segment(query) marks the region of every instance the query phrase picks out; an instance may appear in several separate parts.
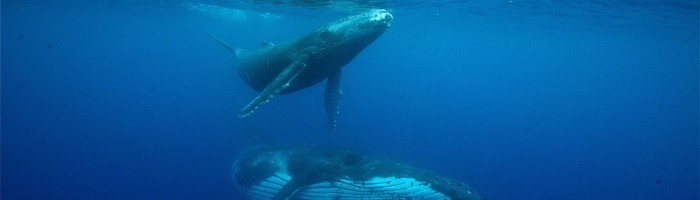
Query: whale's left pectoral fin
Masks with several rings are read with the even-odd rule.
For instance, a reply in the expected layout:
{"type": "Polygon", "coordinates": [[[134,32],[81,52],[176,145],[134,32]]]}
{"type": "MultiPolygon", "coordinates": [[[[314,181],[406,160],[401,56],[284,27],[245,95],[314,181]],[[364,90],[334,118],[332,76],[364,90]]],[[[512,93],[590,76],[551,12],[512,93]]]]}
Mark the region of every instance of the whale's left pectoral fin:
{"type": "Polygon", "coordinates": [[[257,97],[239,112],[239,117],[246,117],[250,115],[260,106],[270,101],[274,96],[284,89],[302,72],[306,69],[308,57],[305,55],[296,56],[296,57],[292,63],[288,66],[271,81],[257,97]]]}
{"type": "Polygon", "coordinates": [[[333,73],[327,78],[327,82],[325,90],[325,104],[327,115],[329,122],[328,133],[335,131],[336,125],[337,117],[339,113],[339,101],[342,94],[341,87],[340,89],[341,83],[340,84],[341,77],[341,71],[339,70],[333,73]]]}

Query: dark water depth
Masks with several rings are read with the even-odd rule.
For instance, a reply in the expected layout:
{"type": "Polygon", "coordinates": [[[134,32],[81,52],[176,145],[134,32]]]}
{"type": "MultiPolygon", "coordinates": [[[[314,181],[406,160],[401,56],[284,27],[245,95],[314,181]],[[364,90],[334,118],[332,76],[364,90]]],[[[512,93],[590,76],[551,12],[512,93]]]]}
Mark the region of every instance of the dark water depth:
{"type": "Polygon", "coordinates": [[[242,199],[231,177],[231,166],[239,152],[260,142],[256,137],[277,144],[309,144],[351,147],[389,157],[449,176],[471,185],[489,199],[636,199],[700,199],[698,177],[699,28],[698,1],[313,1],[114,1],[1,1],[1,199],[242,199]],[[389,9],[395,16],[391,29],[343,69],[342,94],[337,133],[326,135],[326,118],[323,105],[323,85],[276,97],[249,118],[237,118],[238,111],[257,95],[236,74],[233,56],[205,34],[205,30],[243,49],[258,48],[262,40],[277,43],[292,39],[327,23],[363,9],[378,7],[389,9]]]}

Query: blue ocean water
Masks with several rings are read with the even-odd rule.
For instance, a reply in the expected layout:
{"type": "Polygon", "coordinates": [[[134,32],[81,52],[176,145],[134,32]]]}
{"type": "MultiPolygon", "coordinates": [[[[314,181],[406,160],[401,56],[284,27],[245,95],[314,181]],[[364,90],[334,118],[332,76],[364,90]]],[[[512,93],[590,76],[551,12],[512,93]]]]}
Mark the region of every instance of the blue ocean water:
{"type": "Polygon", "coordinates": [[[350,147],[406,162],[462,181],[472,186],[489,199],[671,199],[680,200],[699,199],[699,85],[699,1],[662,0],[566,1],[317,1],[156,1],[16,1],[1,1],[1,95],[1,199],[242,199],[231,177],[231,165],[241,151],[256,144],[260,137],[277,144],[306,144],[350,147]],[[294,38],[334,20],[367,8],[386,8],[394,14],[393,27],[343,69],[341,112],[336,133],[326,134],[326,118],[323,105],[323,84],[291,94],[278,96],[248,118],[237,118],[238,111],[257,95],[235,74],[234,57],[204,33],[211,32],[239,48],[256,49],[261,41],[282,42],[294,38]]]}

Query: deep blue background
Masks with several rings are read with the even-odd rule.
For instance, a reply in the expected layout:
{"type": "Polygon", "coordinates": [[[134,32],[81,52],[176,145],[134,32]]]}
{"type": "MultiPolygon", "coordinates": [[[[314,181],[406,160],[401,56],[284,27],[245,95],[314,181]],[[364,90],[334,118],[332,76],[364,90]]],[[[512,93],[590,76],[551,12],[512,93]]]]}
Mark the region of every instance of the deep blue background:
{"type": "Polygon", "coordinates": [[[255,144],[250,138],[264,134],[276,143],[349,146],[420,166],[464,181],[491,199],[698,199],[698,1],[683,4],[623,3],[602,6],[582,3],[567,7],[545,2],[533,5],[500,4],[481,9],[478,3],[447,4],[433,7],[399,6],[392,9],[395,19],[393,27],[344,69],[343,92],[337,133],[326,135],[322,85],[276,98],[248,118],[238,119],[236,113],[257,95],[235,75],[234,58],[203,32],[210,31],[240,48],[255,48],[264,40],[276,43],[295,37],[348,14],[324,8],[299,8],[267,5],[258,9],[255,4],[241,10],[191,3],[159,3],[127,2],[94,3],[2,2],[2,199],[239,199],[230,174],[231,164],[242,150],[255,144]]]}

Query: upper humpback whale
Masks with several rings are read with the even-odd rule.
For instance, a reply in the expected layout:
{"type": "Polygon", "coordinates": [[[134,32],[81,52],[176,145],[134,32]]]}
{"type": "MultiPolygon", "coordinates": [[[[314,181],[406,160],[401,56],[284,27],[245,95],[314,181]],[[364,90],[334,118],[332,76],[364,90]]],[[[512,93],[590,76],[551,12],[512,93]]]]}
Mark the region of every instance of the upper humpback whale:
{"type": "Polygon", "coordinates": [[[444,177],[432,172],[397,162],[366,154],[351,149],[320,147],[264,147],[251,149],[241,155],[234,164],[233,171],[233,177],[239,190],[249,199],[265,199],[280,200],[285,199],[308,200],[367,199],[406,199],[445,200],[451,199],[466,200],[483,200],[481,196],[469,186],[450,178],[444,177]]]}
{"type": "Polygon", "coordinates": [[[340,87],[341,67],[345,65],[387,30],[388,30],[393,20],[393,16],[384,9],[374,9],[363,13],[335,21],[308,34],[299,38],[279,44],[265,42],[261,48],[253,50],[242,50],[228,45],[220,39],[212,35],[212,37],[234,54],[237,59],[237,70],[241,78],[252,88],[261,93],[239,112],[239,117],[245,117],[251,115],[258,107],[268,102],[274,95],[289,93],[314,85],[327,78],[325,93],[325,106],[329,122],[329,131],[334,131],[336,119],[338,112],[338,103],[341,93],[340,87]]]}

